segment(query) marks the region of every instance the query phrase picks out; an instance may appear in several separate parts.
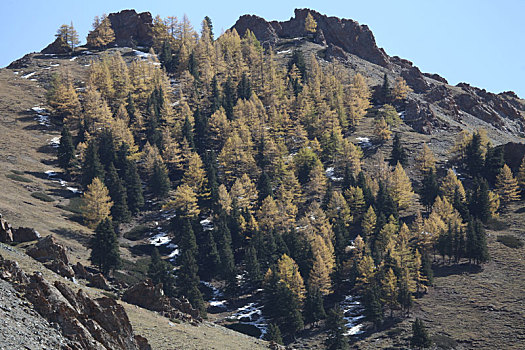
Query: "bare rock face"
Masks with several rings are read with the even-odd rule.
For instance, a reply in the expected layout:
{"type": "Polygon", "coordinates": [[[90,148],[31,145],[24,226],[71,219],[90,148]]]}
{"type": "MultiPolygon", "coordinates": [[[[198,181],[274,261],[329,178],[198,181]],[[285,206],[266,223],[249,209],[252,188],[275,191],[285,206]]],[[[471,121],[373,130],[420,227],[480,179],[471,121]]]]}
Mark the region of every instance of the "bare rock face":
{"type": "Polygon", "coordinates": [[[431,134],[434,129],[444,127],[443,122],[438,119],[436,115],[428,103],[423,102],[423,103],[413,99],[408,99],[407,104],[405,110],[405,114],[404,121],[411,126],[417,131],[424,134],[431,134]]]}
{"type": "Polygon", "coordinates": [[[13,240],[16,242],[26,242],[33,241],[37,240],[41,238],[41,236],[38,231],[32,228],[22,227],[20,227],[16,229],[13,229],[13,240]]]}
{"type": "Polygon", "coordinates": [[[13,241],[13,235],[11,227],[11,225],[6,221],[0,217],[0,242],[5,243],[12,243],[13,241]]]}
{"type": "Polygon", "coordinates": [[[71,48],[69,46],[64,40],[62,37],[57,37],[53,42],[44,48],[41,52],[43,54],[67,54],[71,52],[71,48]]]}
{"type": "Polygon", "coordinates": [[[253,32],[259,41],[272,45],[276,42],[278,38],[284,38],[305,37],[310,35],[305,29],[305,19],[309,12],[317,22],[317,33],[315,39],[316,42],[330,44],[337,46],[348,52],[368,61],[384,67],[388,66],[389,62],[389,58],[383,50],[377,47],[374,36],[370,30],[366,25],[360,25],[355,21],[348,19],[342,19],[335,17],[329,17],[312,10],[306,9],[295,9],[295,16],[288,21],[282,22],[273,21],[268,23],[265,19],[256,16],[248,15],[240,17],[233,27],[241,36],[249,29],[253,32]]]}
{"type": "Polygon", "coordinates": [[[412,88],[415,93],[423,93],[429,90],[430,87],[418,67],[412,66],[413,67],[402,69],[401,75],[408,85],[412,88]]]}
{"type": "Polygon", "coordinates": [[[55,260],[61,261],[66,264],[69,264],[69,260],[67,256],[65,248],[62,245],[58,244],[52,235],[50,235],[40,240],[33,248],[32,248],[27,251],[28,255],[41,262],[47,262],[55,260]]]}
{"type": "Polygon", "coordinates": [[[522,116],[519,110],[505,98],[505,95],[498,95],[486,91],[486,90],[473,87],[465,83],[460,83],[457,85],[465,92],[454,97],[460,110],[462,110],[497,127],[501,127],[503,124],[503,118],[508,118],[512,120],[521,120],[522,116]]]}
{"type": "Polygon", "coordinates": [[[158,312],[164,316],[173,319],[183,320],[189,322],[201,322],[202,320],[199,314],[199,311],[193,308],[189,302],[189,301],[184,298],[179,299],[175,298],[170,298],[164,295],[162,287],[162,284],[154,285],[151,279],[147,279],[144,281],[138,283],[127,290],[122,296],[122,300],[149,310],[158,312]]]}
{"type": "Polygon", "coordinates": [[[124,10],[117,13],[112,13],[108,15],[113,30],[115,35],[115,40],[113,44],[120,47],[133,47],[137,46],[150,47],[153,45],[153,30],[152,17],[150,12],[146,12],[138,13],[134,10],[124,10]]]}
{"type": "Polygon", "coordinates": [[[90,286],[100,289],[106,290],[110,290],[112,289],[109,284],[105,277],[100,273],[96,274],[90,274],[88,277],[88,281],[90,282],[90,286]]]}
{"type": "Polygon", "coordinates": [[[39,314],[50,322],[58,325],[62,334],[70,341],[69,348],[74,349],[111,349],[142,350],[151,349],[146,339],[141,337],[137,338],[134,333],[124,308],[112,299],[107,297],[92,299],[81,289],[76,293],[66,285],[58,281],[53,285],[43,278],[42,274],[37,274],[27,277],[15,262],[5,260],[0,257],[0,277],[8,281],[32,303],[34,308],[39,314]]]}

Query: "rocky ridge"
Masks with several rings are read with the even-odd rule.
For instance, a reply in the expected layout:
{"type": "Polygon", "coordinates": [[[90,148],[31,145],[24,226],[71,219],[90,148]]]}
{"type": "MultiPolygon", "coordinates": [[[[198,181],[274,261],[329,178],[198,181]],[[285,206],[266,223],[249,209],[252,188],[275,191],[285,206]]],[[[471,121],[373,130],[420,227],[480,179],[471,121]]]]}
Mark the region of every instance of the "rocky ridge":
{"type": "MultiPolygon", "coordinates": [[[[380,76],[386,74],[392,82],[397,77],[402,77],[413,90],[409,96],[405,112],[405,121],[417,131],[426,134],[433,134],[437,128],[454,126],[450,120],[464,124],[471,116],[501,131],[522,137],[525,132],[525,101],[520,99],[512,91],[499,94],[491,93],[464,83],[453,86],[449,85],[447,80],[437,74],[424,73],[410,61],[396,56],[390,57],[383,49],[378,47],[373,34],[369,28],[352,20],[326,16],[310,9],[296,9],[294,17],[287,21],[267,21],[263,18],[252,15],[242,15],[232,27],[242,36],[248,30],[252,31],[259,41],[268,46],[277,47],[286,39],[303,37],[321,46],[318,51],[328,60],[337,60],[356,69],[354,56],[373,64],[363,69],[376,71],[372,75],[380,76]],[[317,23],[317,30],[315,34],[308,33],[305,29],[305,19],[309,12],[317,23]]],[[[381,82],[376,79],[375,84],[377,90],[381,82]]]]}

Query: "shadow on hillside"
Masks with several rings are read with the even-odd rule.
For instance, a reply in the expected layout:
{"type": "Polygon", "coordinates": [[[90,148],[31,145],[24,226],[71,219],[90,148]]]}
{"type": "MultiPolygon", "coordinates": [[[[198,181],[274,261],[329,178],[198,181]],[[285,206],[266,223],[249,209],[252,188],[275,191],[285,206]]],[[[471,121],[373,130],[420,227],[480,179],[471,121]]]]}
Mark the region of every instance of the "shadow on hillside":
{"type": "Polygon", "coordinates": [[[37,148],[37,150],[38,152],[46,154],[54,154],[56,152],[54,147],[51,145],[44,145],[37,148]]]}
{"type": "Polygon", "coordinates": [[[470,274],[474,274],[478,273],[482,271],[482,266],[466,263],[460,263],[462,264],[446,265],[433,265],[434,277],[446,277],[452,275],[470,274]]]}
{"type": "Polygon", "coordinates": [[[525,213],[525,207],[521,207],[514,211],[514,213],[525,213]]]}
{"type": "Polygon", "coordinates": [[[87,247],[89,243],[90,239],[90,236],[80,231],[75,231],[70,229],[64,228],[57,228],[59,229],[54,229],[50,231],[60,236],[68,238],[76,241],[87,247]]]}

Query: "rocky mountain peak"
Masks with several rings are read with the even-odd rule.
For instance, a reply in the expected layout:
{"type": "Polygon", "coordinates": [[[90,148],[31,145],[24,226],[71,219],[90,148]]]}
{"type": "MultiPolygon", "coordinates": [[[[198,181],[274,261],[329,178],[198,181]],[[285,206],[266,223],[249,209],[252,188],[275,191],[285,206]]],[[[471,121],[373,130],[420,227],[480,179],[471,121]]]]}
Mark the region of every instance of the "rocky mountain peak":
{"type": "Polygon", "coordinates": [[[322,42],[327,45],[331,45],[339,47],[345,51],[368,61],[384,67],[389,66],[389,58],[382,48],[377,47],[373,33],[366,25],[362,25],[350,19],[341,19],[337,17],[330,17],[309,9],[295,9],[295,16],[289,20],[281,22],[277,21],[273,21],[269,22],[260,17],[252,15],[242,15],[231,29],[235,29],[242,36],[248,29],[254,33],[258,40],[264,43],[272,45],[276,42],[278,38],[287,38],[302,37],[310,35],[305,28],[305,20],[309,12],[317,23],[317,31],[314,36],[315,42],[322,42]]]}
{"type": "Polygon", "coordinates": [[[115,45],[121,47],[129,47],[140,46],[149,47],[153,45],[153,24],[151,12],[146,12],[138,13],[134,10],[124,10],[119,12],[109,14],[108,18],[111,22],[111,26],[115,34],[115,45]]]}

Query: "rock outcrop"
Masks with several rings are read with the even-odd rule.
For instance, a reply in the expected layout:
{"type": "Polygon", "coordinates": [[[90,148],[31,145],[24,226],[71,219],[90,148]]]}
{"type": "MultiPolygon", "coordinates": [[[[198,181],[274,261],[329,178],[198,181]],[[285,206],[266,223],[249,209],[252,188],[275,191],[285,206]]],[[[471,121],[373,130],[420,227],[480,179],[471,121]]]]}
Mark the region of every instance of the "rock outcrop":
{"type": "Polygon", "coordinates": [[[62,334],[71,342],[69,346],[73,349],[124,349],[129,350],[150,349],[146,340],[141,337],[137,339],[123,307],[110,298],[105,297],[92,299],[81,289],[76,293],[66,285],[58,281],[52,285],[38,273],[28,277],[18,266],[15,262],[4,260],[0,255],[0,277],[9,282],[30,302],[38,313],[50,322],[58,325],[62,334]]]}
{"type": "Polygon", "coordinates": [[[57,37],[54,41],[44,48],[41,52],[43,54],[68,54],[72,51],[71,50],[70,46],[66,43],[62,37],[57,37]]]}
{"type": "Polygon", "coordinates": [[[170,298],[163,294],[162,284],[154,285],[151,279],[146,279],[145,281],[137,283],[126,291],[122,296],[122,300],[149,310],[158,312],[162,315],[171,319],[177,319],[189,322],[201,322],[202,320],[199,314],[199,311],[192,307],[188,300],[184,299],[170,298]]]}
{"type": "Polygon", "coordinates": [[[13,242],[13,235],[11,225],[5,220],[0,216],[0,242],[3,243],[8,243],[8,244],[13,242]]]}
{"type": "Polygon", "coordinates": [[[146,12],[138,13],[134,10],[124,10],[117,13],[112,13],[108,15],[108,17],[115,35],[115,41],[108,46],[115,45],[121,47],[137,47],[135,46],[150,47],[153,45],[153,29],[152,16],[150,12],[146,12]]]}
{"type": "Polygon", "coordinates": [[[14,242],[20,242],[18,243],[34,241],[40,239],[41,237],[40,233],[33,228],[23,227],[18,227],[20,228],[13,229],[13,238],[14,242]]]}
{"type": "Polygon", "coordinates": [[[438,119],[430,104],[413,99],[408,99],[405,110],[404,121],[411,126],[417,131],[424,134],[432,134],[432,131],[436,128],[442,128],[445,124],[439,119],[438,119]]]}
{"type": "Polygon", "coordinates": [[[36,245],[27,251],[28,255],[41,262],[50,262],[56,260],[60,261],[66,264],[69,264],[69,260],[65,249],[62,245],[58,244],[52,235],[50,235],[38,241],[36,245]]]}
{"type": "Polygon", "coordinates": [[[332,44],[341,48],[345,51],[371,62],[384,67],[388,66],[389,62],[388,56],[383,49],[377,47],[374,36],[370,30],[366,25],[360,25],[355,21],[348,19],[342,19],[335,17],[329,17],[312,10],[306,9],[295,9],[295,16],[287,21],[281,22],[275,21],[269,22],[260,17],[252,15],[247,15],[241,16],[232,28],[236,30],[242,37],[248,29],[253,32],[259,41],[272,45],[276,42],[278,38],[285,38],[306,37],[310,35],[305,29],[305,19],[309,12],[317,23],[317,33],[315,39],[316,42],[323,42],[328,45],[332,44]]]}

